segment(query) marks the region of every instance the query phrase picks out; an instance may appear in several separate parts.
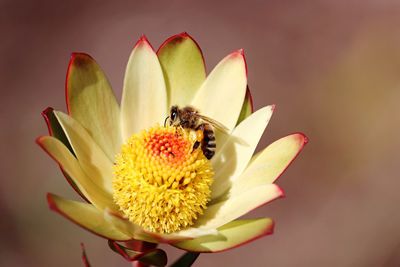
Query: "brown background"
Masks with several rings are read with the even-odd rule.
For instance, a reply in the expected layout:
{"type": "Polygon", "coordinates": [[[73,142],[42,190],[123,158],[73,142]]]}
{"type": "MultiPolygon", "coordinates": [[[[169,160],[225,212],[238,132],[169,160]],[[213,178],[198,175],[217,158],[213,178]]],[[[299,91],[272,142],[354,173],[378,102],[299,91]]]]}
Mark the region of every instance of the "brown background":
{"type": "MultiPolygon", "coordinates": [[[[79,242],[84,241],[93,266],[129,266],[120,257],[109,250],[105,241],[88,233],[48,210],[44,194],[49,191],[74,199],[74,194],[53,162],[34,143],[34,138],[47,132],[39,112],[49,105],[64,111],[64,79],[70,52],[83,50],[96,58],[107,74],[116,92],[120,96],[125,65],[132,47],[141,34],[145,33],[156,48],[171,34],[187,31],[197,40],[203,49],[209,71],[223,56],[236,49],[244,47],[248,63],[249,81],[257,108],[274,103],[278,106],[260,145],[260,149],[279,137],[300,130],[309,136],[310,142],[301,155],[278,182],[286,192],[287,197],[257,210],[247,216],[272,216],[277,222],[275,234],[229,252],[201,256],[195,266],[400,266],[400,179],[399,175],[400,119],[400,1],[194,1],[80,1],[13,1],[0,3],[1,98],[0,113],[1,124],[0,247],[0,266],[81,266],[79,242]]],[[[173,259],[182,252],[167,248],[173,259]]]]}

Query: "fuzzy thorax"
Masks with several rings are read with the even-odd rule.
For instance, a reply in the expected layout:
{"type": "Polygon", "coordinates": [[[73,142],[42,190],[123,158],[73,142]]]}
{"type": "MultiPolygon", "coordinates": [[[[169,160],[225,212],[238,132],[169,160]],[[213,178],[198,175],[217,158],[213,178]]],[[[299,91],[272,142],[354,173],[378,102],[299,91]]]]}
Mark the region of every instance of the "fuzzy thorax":
{"type": "Polygon", "coordinates": [[[198,216],[202,214],[210,198],[210,188],[214,175],[210,161],[203,154],[200,148],[193,150],[193,145],[196,140],[191,133],[179,127],[165,127],[157,126],[133,135],[128,140],[122,147],[121,153],[116,156],[115,170],[113,182],[114,200],[120,208],[124,215],[132,222],[141,226],[145,229],[159,233],[170,233],[178,231],[193,224],[198,216]]]}

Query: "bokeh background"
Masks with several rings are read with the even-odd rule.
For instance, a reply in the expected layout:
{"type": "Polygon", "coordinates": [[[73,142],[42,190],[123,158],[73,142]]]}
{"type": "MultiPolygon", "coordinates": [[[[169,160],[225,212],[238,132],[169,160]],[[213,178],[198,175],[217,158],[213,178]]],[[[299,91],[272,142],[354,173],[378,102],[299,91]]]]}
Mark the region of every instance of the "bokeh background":
{"type": "MultiPolygon", "coordinates": [[[[400,122],[400,1],[267,1],[90,1],[37,1],[2,0],[0,4],[1,54],[0,66],[1,92],[0,118],[1,122],[0,231],[0,266],[82,266],[79,243],[84,242],[93,267],[130,265],[109,250],[105,241],[88,233],[48,210],[44,195],[49,191],[71,198],[76,198],[54,162],[33,142],[36,137],[48,133],[40,113],[47,105],[65,111],[64,82],[70,52],[83,51],[92,55],[101,64],[118,96],[121,91],[124,70],[130,51],[141,34],[146,34],[153,46],[157,47],[170,35],[186,31],[194,37],[202,47],[209,72],[228,52],[244,47],[248,65],[249,81],[256,108],[272,103],[277,104],[277,109],[258,149],[291,132],[302,131],[308,135],[310,143],[278,182],[288,196],[252,212],[249,217],[270,216],[276,220],[275,234],[225,253],[201,255],[195,266],[356,266],[400,266],[400,178],[399,174],[400,122]]],[[[176,249],[167,248],[172,260],[183,252],[176,249]]]]}

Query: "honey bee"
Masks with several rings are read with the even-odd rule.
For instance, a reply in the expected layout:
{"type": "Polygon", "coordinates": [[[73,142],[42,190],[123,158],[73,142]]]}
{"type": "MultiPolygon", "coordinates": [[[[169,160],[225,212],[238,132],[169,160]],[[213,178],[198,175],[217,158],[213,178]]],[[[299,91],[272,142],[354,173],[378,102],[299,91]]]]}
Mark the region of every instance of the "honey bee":
{"type": "Polygon", "coordinates": [[[193,150],[198,148],[201,145],[202,152],[207,159],[210,159],[214,156],[216,147],[216,142],[214,128],[226,133],[228,132],[228,128],[216,121],[206,116],[200,114],[198,110],[190,106],[180,108],[176,105],[171,107],[170,114],[166,119],[164,125],[167,121],[169,119],[170,126],[179,126],[185,129],[195,130],[196,136],[196,141],[193,146],[193,150]]]}

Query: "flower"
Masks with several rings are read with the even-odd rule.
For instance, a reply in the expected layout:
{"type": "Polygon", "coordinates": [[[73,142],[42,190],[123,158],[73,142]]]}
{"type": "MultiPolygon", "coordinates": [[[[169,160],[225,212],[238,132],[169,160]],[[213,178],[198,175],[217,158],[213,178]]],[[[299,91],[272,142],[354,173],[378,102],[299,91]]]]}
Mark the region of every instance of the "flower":
{"type": "Polygon", "coordinates": [[[227,250],[273,232],[274,223],[270,218],[242,219],[238,218],[256,208],[283,196],[283,191],[274,182],[294,159],[308,141],[302,133],[291,134],[276,141],[254,156],[252,156],[274,110],[274,105],[262,108],[254,112],[250,92],[247,86],[247,71],[243,50],[238,50],[228,55],[206,76],[203,56],[197,43],[185,32],[171,37],[164,42],[156,53],[145,37],[141,37],[135,46],[127,64],[121,104],[119,106],[108,81],[98,64],[87,54],[73,52],[68,68],[66,82],[66,94],[68,114],[48,108],[43,113],[51,136],[38,137],[37,143],[59,164],[69,183],[87,202],[72,201],[50,193],[47,197],[50,208],[73,222],[98,235],[114,241],[140,240],[155,243],[167,243],[184,250],[196,252],[215,252],[227,250]],[[193,106],[203,114],[225,125],[229,130],[229,134],[217,133],[217,147],[215,156],[210,160],[205,158],[200,148],[194,149],[192,132],[171,126],[162,127],[171,105],[193,106]]]}

